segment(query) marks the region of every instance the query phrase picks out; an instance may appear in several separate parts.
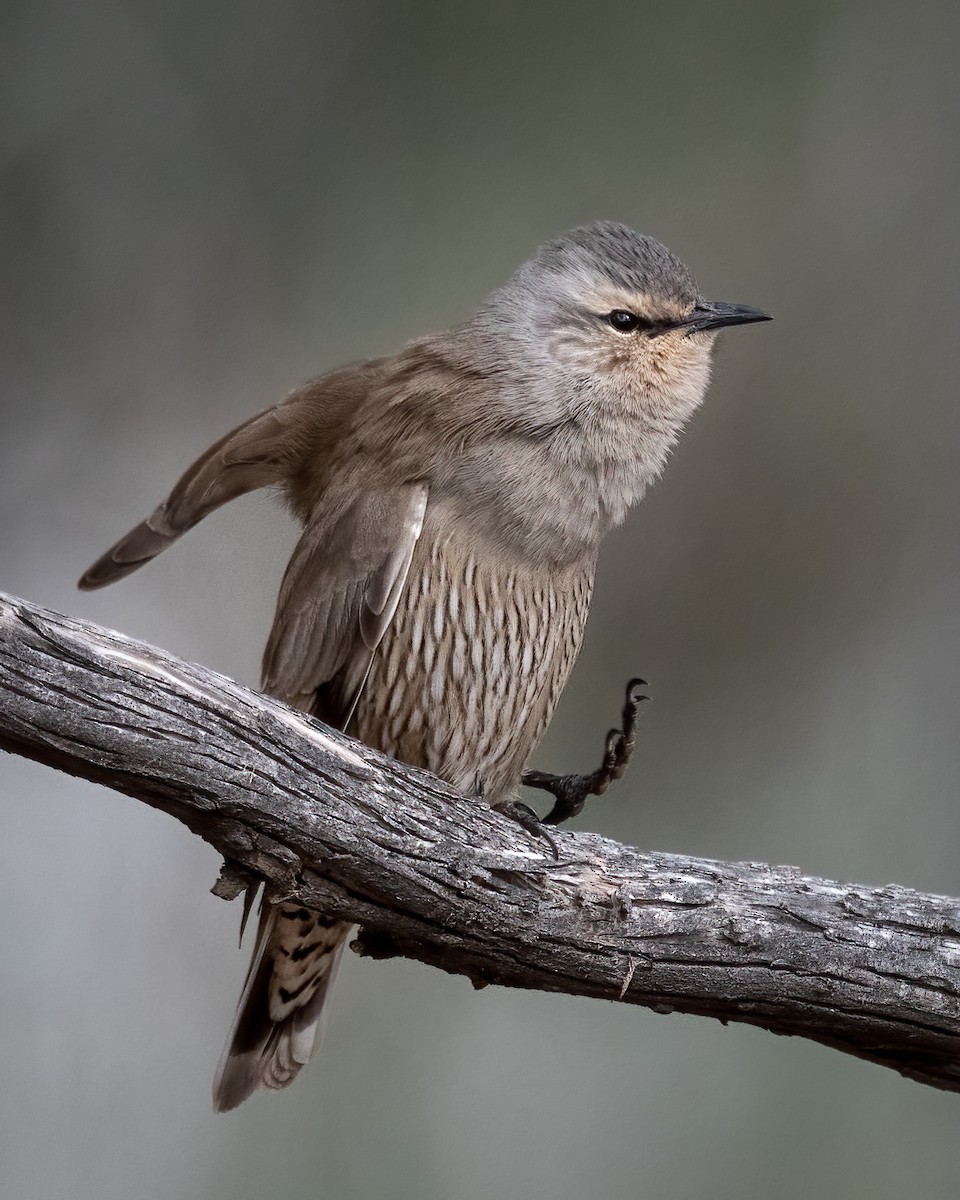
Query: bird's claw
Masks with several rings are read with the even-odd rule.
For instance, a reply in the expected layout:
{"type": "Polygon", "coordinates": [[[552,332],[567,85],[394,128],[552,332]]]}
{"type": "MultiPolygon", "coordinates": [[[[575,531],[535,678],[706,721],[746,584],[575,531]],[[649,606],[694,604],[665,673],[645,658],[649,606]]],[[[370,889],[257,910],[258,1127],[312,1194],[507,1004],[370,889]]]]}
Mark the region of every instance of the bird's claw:
{"type": "Polygon", "coordinates": [[[520,826],[534,837],[540,839],[544,839],[550,847],[555,860],[559,860],[559,852],[556,840],[544,827],[544,823],[533,809],[520,801],[507,799],[492,806],[493,810],[498,812],[517,822],[520,826]]]}
{"type": "Polygon", "coordinates": [[[620,728],[610,730],[606,737],[603,761],[598,769],[588,775],[572,774],[562,776],[536,771],[526,772],[521,780],[525,785],[548,791],[554,796],[554,805],[541,824],[557,825],[577,815],[582,811],[588,796],[603,794],[612,782],[623,776],[636,746],[636,731],[641,705],[650,699],[641,690],[646,684],[643,679],[633,678],[627,684],[620,728]]]}

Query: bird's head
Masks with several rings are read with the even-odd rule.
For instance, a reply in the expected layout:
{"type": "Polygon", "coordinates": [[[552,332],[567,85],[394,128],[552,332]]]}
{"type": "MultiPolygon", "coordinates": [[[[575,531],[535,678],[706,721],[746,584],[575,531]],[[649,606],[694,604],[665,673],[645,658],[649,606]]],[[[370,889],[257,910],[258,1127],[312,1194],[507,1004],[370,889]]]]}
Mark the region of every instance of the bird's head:
{"type": "Polygon", "coordinates": [[[544,244],[489,301],[480,315],[492,320],[535,369],[568,380],[581,395],[607,388],[625,404],[651,405],[662,412],[676,406],[682,420],[701,402],[708,380],[710,356],[716,333],[725,326],[769,320],[767,314],[748,306],[705,300],[687,267],[660,242],[615,222],[596,222],[544,244]]]}
{"type": "MultiPolygon", "coordinates": [[[[596,536],[619,521],[661,471],[679,432],[703,399],[709,379],[711,353],[717,332],[726,326],[768,320],[767,314],[746,306],[705,300],[688,269],[661,243],[617,223],[599,222],[573,231],[542,246],[460,331],[476,376],[499,386],[479,390],[484,402],[478,412],[485,427],[514,433],[514,454],[549,456],[569,493],[565,502],[558,494],[557,508],[574,512],[576,523],[596,536]]],[[[523,479],[518,473],[513,485],[524,498],[523,479]]]]}

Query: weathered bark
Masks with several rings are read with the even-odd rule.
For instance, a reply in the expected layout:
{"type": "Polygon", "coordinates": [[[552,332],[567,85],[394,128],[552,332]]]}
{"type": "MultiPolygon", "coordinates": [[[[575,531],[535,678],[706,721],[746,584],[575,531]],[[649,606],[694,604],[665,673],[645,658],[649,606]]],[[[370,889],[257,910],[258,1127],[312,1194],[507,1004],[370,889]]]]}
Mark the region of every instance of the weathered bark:
{"type": "Polygon", "coordinates": [[[215,847],[230,864],[216,890],[233,895],[250,876],[264,878],[272,893],[341,915],[365,926],[360,948],[374,954],[401,954],[488,983],[591,996],[758,1025],[777,1033],[800,1035],[880,1063],[931,1086],[960,1091],[960,902],[892,886],[877,890],[802,876],[796,868],[716,862],[640,851],[589,834],[556,832],[559,862],[546,844],[422,771],[397,763],[228,679],[102,628],[0,596],[0,746],[78,776],[98,781],[172,814],[215,847]]]}

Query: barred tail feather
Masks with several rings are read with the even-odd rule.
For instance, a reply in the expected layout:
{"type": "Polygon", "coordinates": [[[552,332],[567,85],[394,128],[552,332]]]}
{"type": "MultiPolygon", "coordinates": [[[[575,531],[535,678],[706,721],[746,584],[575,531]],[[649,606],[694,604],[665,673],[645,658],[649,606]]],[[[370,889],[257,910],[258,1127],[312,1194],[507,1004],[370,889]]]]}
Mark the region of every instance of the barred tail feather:
{"type": "Polygon", "coordinates": [[[311,1057],[322,1038],[325,1002],[330,992],[351,925],[305,909],[263,903],[255,947],[234,1022],[214,1080],[213,1095],[215,1111],[224,1112],[236,1107],[259,1087],[278,1089],[288,1086],[311,1057]]]}

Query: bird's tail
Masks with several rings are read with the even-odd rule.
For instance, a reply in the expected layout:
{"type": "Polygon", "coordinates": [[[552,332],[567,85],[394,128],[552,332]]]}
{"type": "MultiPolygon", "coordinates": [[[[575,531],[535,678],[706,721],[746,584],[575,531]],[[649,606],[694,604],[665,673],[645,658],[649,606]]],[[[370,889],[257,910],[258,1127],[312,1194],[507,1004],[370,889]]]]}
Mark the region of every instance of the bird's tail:
{"type": "Polygon", "coordinates": [[[289,1085],[311,1056],[322,1035],[324,1005],[329,994],[351,925],[295,905],[262,903],[257,939],[236,1016],[216,1074],[213,1091],[214,1108],[221,1112],[233,1109],[260,1087],[278,1089],[289,1085]]]}

